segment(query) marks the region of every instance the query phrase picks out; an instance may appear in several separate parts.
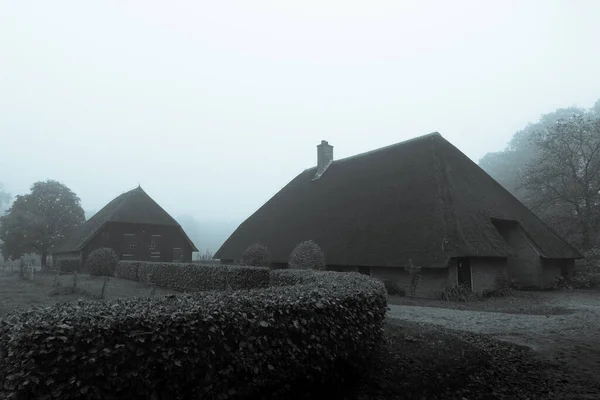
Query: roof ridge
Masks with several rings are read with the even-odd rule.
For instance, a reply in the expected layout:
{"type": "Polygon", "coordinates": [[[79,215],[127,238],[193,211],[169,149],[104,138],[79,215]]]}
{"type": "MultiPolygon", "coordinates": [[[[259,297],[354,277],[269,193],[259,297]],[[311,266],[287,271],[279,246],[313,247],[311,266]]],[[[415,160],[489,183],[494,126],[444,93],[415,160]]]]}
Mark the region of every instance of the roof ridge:
{"type": "MultiPolygon", "coordinates": [[[[400,146],[417,141],[435,137],[443,138],[439,132],[435,131],[428,134],[423,135],[415,137],[399,142],[393,144],[378,148],[367,151],[343,158],[336,160],[334,159],[330,164],[334,164],[358,158],[363,156],[368,155],[399,146],[400,146]]],[[[309,171],[313,169],[317,168],[317,165],[312,167],[306,168],[303,172],[309,171]]]]}

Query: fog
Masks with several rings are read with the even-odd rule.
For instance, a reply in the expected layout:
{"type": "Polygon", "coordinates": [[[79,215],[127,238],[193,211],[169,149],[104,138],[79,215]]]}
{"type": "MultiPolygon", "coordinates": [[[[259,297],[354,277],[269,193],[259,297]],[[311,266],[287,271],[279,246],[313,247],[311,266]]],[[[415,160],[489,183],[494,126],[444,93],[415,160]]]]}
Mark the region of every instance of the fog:
{"type": "Polygon", "coordinates": [[[571,106],[590,107],[600,94],[600,56],[598,50],[600,1],[532,1],[387,1],[358,2],[338,1],[108,1],[0,1],[0,181],[11,195],[26,193],[33,182],[48,179],[60,180],[80,196],[85,210],[93,213],[119,194],[139,185],[176,219],[197,220],[200,231],[223,230],[197,247],[213,249],[239,224],[303,169],[316,165],[316,146],[323,138],[334,146],[334,158],[341,158],[437,131],[476,162],[488,152],[501,150],[514,133],[549,110],[571,106]]]}

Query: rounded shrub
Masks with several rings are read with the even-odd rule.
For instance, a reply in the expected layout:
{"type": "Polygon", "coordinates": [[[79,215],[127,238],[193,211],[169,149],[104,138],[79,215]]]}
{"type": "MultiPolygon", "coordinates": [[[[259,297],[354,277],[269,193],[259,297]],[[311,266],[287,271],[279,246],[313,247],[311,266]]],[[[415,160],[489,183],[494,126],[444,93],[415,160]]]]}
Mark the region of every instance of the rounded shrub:
{"type": "Polygon", "coordinates": [[[87,269],[91,275],[102,276],[114,276],[119,259],[118,255],[110,248],[100,248],[91,252],[87,258],[85,264],[87,269]]]}
{"type": "Polygon", "coordinates": [[[253,244],[248,247],[244,252],[242,256],[241,263],[246,266],[261,267],[270,267],[271,263],[271,258],[267,248],[260,244],[253,244]]]}
{"type": "Polygon", "coordinates": [[[323,252],[320,246],[312,240],[308,240],[300,243],[296,246],[290,255],[289,262],[289,267],[295,269],[308,269],[323,270],[326,268],[325,257],[323,252]]]}

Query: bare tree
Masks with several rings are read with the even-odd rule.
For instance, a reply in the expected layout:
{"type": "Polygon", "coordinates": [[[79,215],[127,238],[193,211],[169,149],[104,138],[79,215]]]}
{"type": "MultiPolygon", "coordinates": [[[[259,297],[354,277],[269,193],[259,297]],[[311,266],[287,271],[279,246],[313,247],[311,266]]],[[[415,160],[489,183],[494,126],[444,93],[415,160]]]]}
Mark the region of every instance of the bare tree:
{"type": "Polygon", "coordinates": [[[522,180],[523,187],[527,188],[528,196],[527,202],[544,219],[567,237],[571,238],[575,245],[585,252],[597,244],[600,225],[600,117],[593,112],[574,114],[534,133],[532,141],[538,149],[540,155],[527,168],[522,180]]]}

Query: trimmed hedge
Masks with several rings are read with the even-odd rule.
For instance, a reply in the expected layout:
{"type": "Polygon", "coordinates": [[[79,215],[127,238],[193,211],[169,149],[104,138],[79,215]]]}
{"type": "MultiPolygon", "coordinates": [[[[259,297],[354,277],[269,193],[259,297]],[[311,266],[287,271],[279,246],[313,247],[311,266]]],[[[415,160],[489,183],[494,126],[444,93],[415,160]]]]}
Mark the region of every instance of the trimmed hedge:
{"type": "Polygon", "coordinates": [[[68,259],[64,258],[66,259],[59,259],[56,261],[57,265],[58,271],[61,274],[66,274],[73,273],[76,271],[80,271],[80,269],[81,263],[79,258],[74,258],[68,259]]]}
{"type": "Polygon", "coordinates": [[[115,273],[115,277],[123,279],[133,280],[138,281],[140,280],[139,275],[139,265],[145,262],[133,261],[119,261],[116,268],[115,273]]]}
{"type": "Polygon", "coordinates": [[[270,277],[268,268],[240,266],[212,265],[204,265],[193,263],[142,262],[136,261],[120,261],[117,266],[116,276],[125,279],[136,279],[143,283],[150,284],[182,291],[222,290],[229,289],[250,289],[268,286],[270,277]]]}
{"type": "Polygon", "coordinates": [[[244,252],[241,259],[242,265],[248,266],[265,267],[271,267],[271,257],[269,252],[267,248],[260,244],[253,244],[248,247],[244,252]]]}
{"type": "Polygon", "coordinates": [[[245,291],[223,292],[213,291],[157,298],[141,298],[56,304],[50,307],[11,312],[0,320],[0,397],[80,399],[188,398],[203,399],[236,399],[265,394],[273,398],[288,398],[294,390],[305,391],[313,385],[326,382],[340,388],[350,384],[381,343],[387,305],[385,289],[381,282],[359,274],[307,271],[304,278],[296,271],[273,271],[272,280],[278,286],[292,281],[298,284],[245,291]]]}
{"type": "Polygon", "coordinates": [[[293,250],[290,255],[288,264],[290,269],[305,269],[326,270],[326,265],[325,256],[320,246],[312,240],[308,240],[298,244],[293,250]]]}

